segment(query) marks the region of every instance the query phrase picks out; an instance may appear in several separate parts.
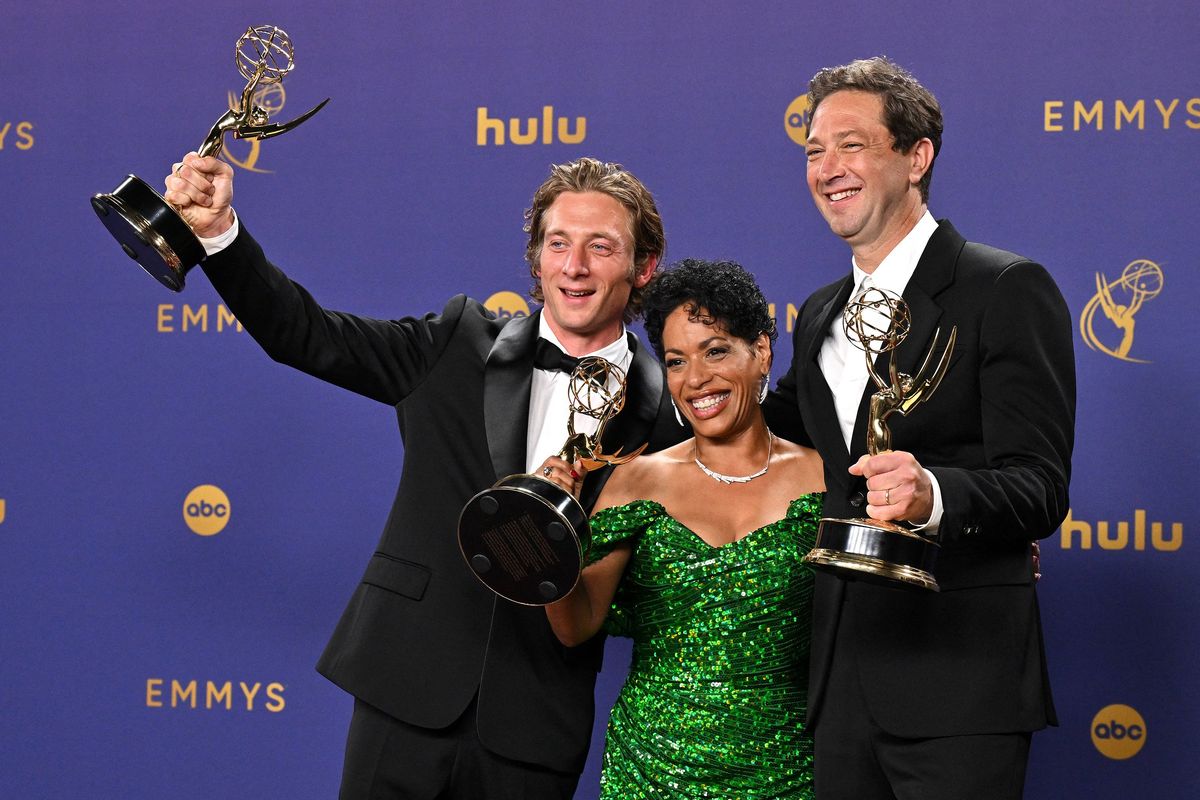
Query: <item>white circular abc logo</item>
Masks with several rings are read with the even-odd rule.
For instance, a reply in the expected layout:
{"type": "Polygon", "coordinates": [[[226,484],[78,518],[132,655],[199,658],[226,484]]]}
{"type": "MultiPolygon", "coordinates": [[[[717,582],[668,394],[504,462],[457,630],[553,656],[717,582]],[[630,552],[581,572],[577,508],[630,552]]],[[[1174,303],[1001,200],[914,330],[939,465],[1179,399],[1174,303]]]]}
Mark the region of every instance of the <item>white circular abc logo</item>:
{"type": "Polygon", "coordinates": [[[1137,754],[1144,746],[1147,734],[1146,724],[1140,713],[1128,705],[1112,704],[1101,709],[1092,720],[1091,731],[1092,742],[1099,752],[1110,759],[1121,760],[1130,758],[1137,754]]]}
{"type": "Polygon", "coordinates": [[[484,303],[485,307],[502,319],[525,316],[529,316],[529,308],[524,298],[519,294],[509,291],[499,291],[490,296],[484,303]]]}
{"type": "Polygon", "coordinates": [[[199,536],[212,536],[223,530],[228,523],[231,511],[230,501],[225,493],[217,486],[205,484],[196,487],[189,492],[183,503],[183,517],[189,528],[199,536]]]}

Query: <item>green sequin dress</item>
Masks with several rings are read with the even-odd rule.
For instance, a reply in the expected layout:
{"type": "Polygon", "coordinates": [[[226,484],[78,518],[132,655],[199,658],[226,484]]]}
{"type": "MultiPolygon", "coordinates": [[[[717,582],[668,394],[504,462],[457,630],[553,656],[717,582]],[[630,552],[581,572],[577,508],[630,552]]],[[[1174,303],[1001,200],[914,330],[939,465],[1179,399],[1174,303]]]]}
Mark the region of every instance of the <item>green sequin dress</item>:
{"type": "Polygon", "coordinates": [[[670,516],[660,503],[644,500],[600,511],[591,520],[590,562],[600,559],[622,540],[633,539],[634,550],[605,625],[607,631],[634,639],[633,654],[629,674],[609,717],[601,781],[603,800],[647,798],[737,798],[744,800],[812,797],[812,745],[801,731],[805,714],[812,575],[801,559],[814,544],[822,497],[811,493],[791,502],[786,517],[723,547],[712,547],[670,516]]]}

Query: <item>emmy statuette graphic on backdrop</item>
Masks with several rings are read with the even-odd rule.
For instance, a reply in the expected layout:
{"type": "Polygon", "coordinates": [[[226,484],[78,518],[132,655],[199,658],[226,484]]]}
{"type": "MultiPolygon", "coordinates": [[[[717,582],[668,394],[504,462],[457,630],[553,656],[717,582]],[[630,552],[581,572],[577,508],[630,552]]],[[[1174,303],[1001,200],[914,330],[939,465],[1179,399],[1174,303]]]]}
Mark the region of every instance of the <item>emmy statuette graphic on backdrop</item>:
{"type": "MultiPolygon", "coordinates": [[[[177,292],[182,290],[186,273],[206,257],[203,246],[180,215],[160,194],[132,173],[111,193],[96,194],[91,200],[94,210],[127,255],[167,288],[177,292]]],[[[227,132],[241,139],[256,140],[271,138],[294,129],[316,113],[328,102],[328,98],[290,122],[270,124],[267,110],[252,101],[256,88],[281,82],[294,66],[294,47],[286,32],[274,26],[249,27],[235,44],[235,63],[240,73],[248,82],[236,107],[232,107],[217,120],[197,152],[202,157],[219,155],[227,132]]]]}
{"type": "Polygon", "coordinates": [[[1147,259],[1139,259],[1129,263],[1118,278],[1110,282],[1098,271],[1095,276],[1096,293],[1089,301],[1081,314],[1079,327],[1084,342],[1092,349],[1121,360],[1136,363],[1151,363],[1147,360],[1130,355],[1134,342],[1136,316],[1146,301],[1154,300],[1163,290],[1164,278],[1161,266],[1147,259]],[[1095,329],[1096,311],[1101,311],[1121,337],[1119,343],[1107,345],[1095,329]]]}
{"type": "MultiPolygon", "coordinates": [[[[476,577],[495,593],[515,603],[532,606],[549,604],[563,598],[577,584],[590,534],[587,513],[572,494],[541,475],[521,474],[507,476],[469,500],[460,515],[458,534],[461,552],[476,577]]],[[[570,375],[568,437],[558,455],[569,463],[582,460],[585,471],[623,464],[642,454],[646,443],[627,455],[602,453],[601,439],[607,423],[620,412],[625,403],[626,377],[621,369],[602,358],[588,357],[581,359],[570,375]],[[597,420],[596,432],[589,436],[575,431],[576,413],[597,420]]]]}
{"type": "MultiPolygon", "coordinates": [[[[897,371],[895,351],[911,330],[911,316],[907,303],[895,293],[873,287],[861,291],[847,306],[843,314],[843,329],[850,342],[864,351],[870,376],[878,388],[869,401],[867,449],[870,456],[891,450],[891,433],[886,420],[893,413],[907,414],[934,394],[947,370],[956,340],[957,328],[952,326],[946,346],[935,367],[933,360],[940,332],[936,331],[930,346],[915,377],[897,371]],[[888,383],[876,372],[873,361],[885,352],[889,358],[888,383]]],[[[931,539],[892,522],[869,519],[841,519],[825,518],[820,521],[816,544],[803,560],[815,568],[833,572],[844,577],[939,591],[933,572],[939,545],[931,539]]]]}

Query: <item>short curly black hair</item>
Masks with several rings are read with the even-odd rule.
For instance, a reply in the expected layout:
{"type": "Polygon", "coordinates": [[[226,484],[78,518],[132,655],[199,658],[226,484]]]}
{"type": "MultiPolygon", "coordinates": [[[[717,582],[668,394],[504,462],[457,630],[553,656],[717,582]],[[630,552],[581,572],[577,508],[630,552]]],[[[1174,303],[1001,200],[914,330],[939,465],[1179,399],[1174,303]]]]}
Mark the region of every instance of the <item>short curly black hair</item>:
{"type": "Polygon", "coordinates": [[[752,274],[739,264],[731,261],[710,261],[684,258],[657,275],[647,288],[643,303],[644,325],[652,347],[660,359],[664,358],[663,329],[666,318],[680,306],[687,307],[690,319],[718,325],[732,335],[751,343],[765,333],[773,346],[777,338],[776,325],[767,302],[752,274]]]}

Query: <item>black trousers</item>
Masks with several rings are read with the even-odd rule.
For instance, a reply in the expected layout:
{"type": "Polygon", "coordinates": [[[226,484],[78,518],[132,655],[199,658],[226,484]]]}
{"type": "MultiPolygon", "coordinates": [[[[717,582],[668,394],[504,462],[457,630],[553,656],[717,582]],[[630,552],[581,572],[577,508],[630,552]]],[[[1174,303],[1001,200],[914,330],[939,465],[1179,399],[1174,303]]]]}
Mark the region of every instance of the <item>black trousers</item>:
{"type": "Polygon", "coordinates": [[[1022,796],[1030,743],[1030,733],[1022,732],[910,739],[889,735],[875,723],[864,700],[852,630],[840,624],[829,681],[820,714],[813,729],[816,796],[822,800],[1018,800],[1022,796]]]}
{"type": "Polygon", "coordinates": [[[459,719],[446,729],[427,729],[405,723],[356,698],[348,736],[339,800],[525,800],[529,798],[570,800],[580,775],[556,772],[547,768],[503,758],[488,751],[478,739],[476,723],[476,700],[472,701],[459,719]]]}

